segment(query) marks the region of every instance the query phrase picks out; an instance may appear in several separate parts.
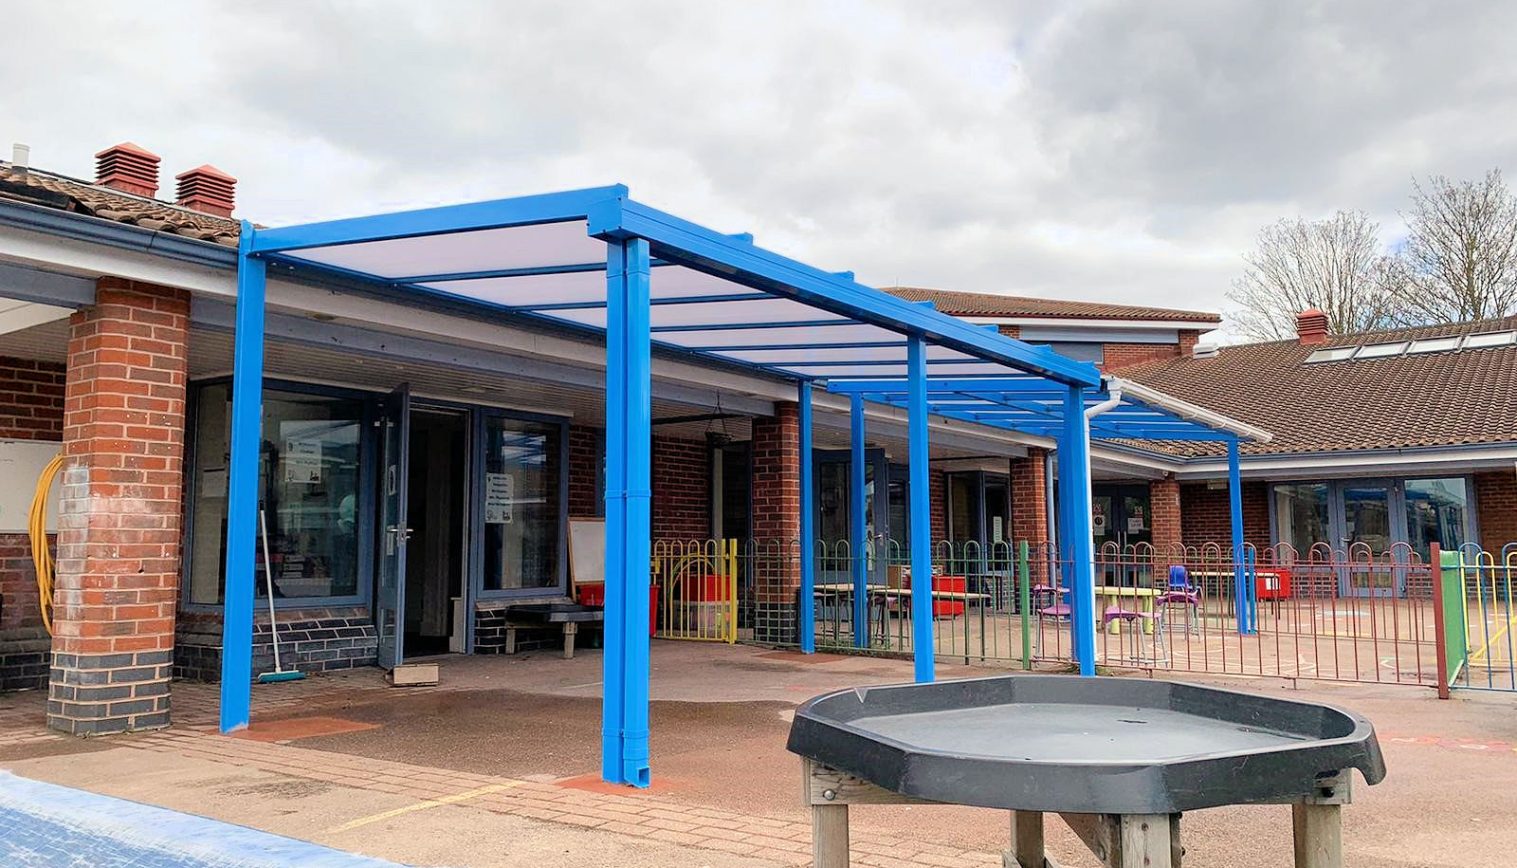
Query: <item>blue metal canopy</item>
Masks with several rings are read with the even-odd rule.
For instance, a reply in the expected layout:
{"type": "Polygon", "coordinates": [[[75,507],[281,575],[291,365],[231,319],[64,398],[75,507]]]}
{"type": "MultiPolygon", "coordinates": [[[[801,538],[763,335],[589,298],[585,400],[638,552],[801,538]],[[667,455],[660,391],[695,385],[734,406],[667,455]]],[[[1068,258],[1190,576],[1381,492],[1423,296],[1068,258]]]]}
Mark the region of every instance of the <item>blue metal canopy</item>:
{"type": "MultiPolygon", "coordinates": [[[[267,229],[244,223],[239,245],[221,693],[221,728],[227,732],[248,724],[266,281],[269,269],[336,278],[407,304],[523,320],[604,337],[606,348],[606,568],[602,774],[609,781],[648,785],[648,604],[651,520],[651,354],[655,349],[786,378],[797,383],[803,544],[810,536],[811,393],[817,381],[908,409],[911,536],[922,541],[929,537],[928,414],[942,415],[1057,438],[1063,510],[1077,608],[1089,617],[1075,618],[1082,672],[1093,673],[1094,647],[1089,469],[1089,435],[1132,438],[1221,432],[1235,456],[1237,439],[1251,433],[1204,417],[1201,409],[1141,396],[1101,406],[1119,393],[1094,367],[862,285],[850,273],[823,271],[755,246],[750,236],[719,233],[637,203],[621,185],[267,229]],[[1085,409],[1095,406],[1110,414],[1091,426],[1085,409]]],[[[933,679],[932,603],[929,593],[911,598],[917,679],[933,679]]],[[[811,650],[809,623],[814,570],[812,545],[799,545],[799,636],[803,650],[811,650]]],[[[407,528],[386,526],[384,558],[403,563],[407,528]]],[[[910,551],[914,574],[931,574],[930,545],[910,551]]],[[[376,593],[376,618],[382,638],[403,610],[383,611],[376,593]]]]}
{"type": "Polygon", "coordinates": [[[849,272],[826,272],[755,246],[750,235],[718,233],[631,200],[622,185],[256,231],[249,253],[271,264],[355,278],[418,301],[447,299],[580,331],[604,332],[608,325],[606,242],[636,237],[649,242],[649,324],[653,346],[800,380],[906,376],[910,336],[924,339],[929,376],[1036,375],[1056,385],[1096,386],[1100,380],[1096,368],[859,284],[849,272]]]}
{"type": "MultiPolygon", "coordinates": [[[[1083,401],[1091,439],[1170,441],[1269,441],[1270,433],[1120,378],[1105,376],[1100,389],[1083,390],[1083,401]]],[[[937,415],[1040,436],[1056,436],[1064,425],[1066,391],[1041,378],[1024,376],[991,378],[932,378],[926,386],[929,411],[937,415]]],[[[829,381],[827,390],[903,408],[907,406],[910,384],[906,379],[829,381]]]]}

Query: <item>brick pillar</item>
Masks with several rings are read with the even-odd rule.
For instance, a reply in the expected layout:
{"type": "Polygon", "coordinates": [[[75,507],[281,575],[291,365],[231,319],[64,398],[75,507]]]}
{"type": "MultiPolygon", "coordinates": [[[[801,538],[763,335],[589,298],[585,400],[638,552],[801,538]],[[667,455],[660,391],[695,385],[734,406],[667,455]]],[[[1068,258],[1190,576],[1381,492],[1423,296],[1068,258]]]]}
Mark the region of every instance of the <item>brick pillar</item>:
{"type": "Polygon", "coordinates": [[[1047,502],[1046,470],[1047,454],[1045,450],[1030,447],[1025,458],[1013,459],[1010,463],[1010,479],[1012,503],[1011,529],[1013,542],[1027,541],[1035,552],[1049,541],[1047,502]]]}
{"type": "Polygon", "coordinates": [[[1180,483],[1172,477],[1150,482],[1150,500],[1152,541],[1158,555],[1162,558],[1178,556],[1183,543],[1180,483]]]}
{"type": "Polygon", "coordinates": [[[188,311],[189,299],[183,292],[107,278],[98,283],[96,305],[73,315],[68,353],[63,435],[66,460],[60,505],[53,652],[47,712],[48,727],[81,736],[165,727],[169,722],[169,687],[180,557],[188,311]]]}
{"type": "Polygon", "coordinates": [[[780,644],[797,643],[796,626],[797,593],[800,586],[799,549],[800,540],[799,445],[798,407],[793,403],[776,404],[774,417],[754,419],[752,423],[752,515],[754,562],[751,566],[754,584],[754,628],[756,641],[780,644]]]}

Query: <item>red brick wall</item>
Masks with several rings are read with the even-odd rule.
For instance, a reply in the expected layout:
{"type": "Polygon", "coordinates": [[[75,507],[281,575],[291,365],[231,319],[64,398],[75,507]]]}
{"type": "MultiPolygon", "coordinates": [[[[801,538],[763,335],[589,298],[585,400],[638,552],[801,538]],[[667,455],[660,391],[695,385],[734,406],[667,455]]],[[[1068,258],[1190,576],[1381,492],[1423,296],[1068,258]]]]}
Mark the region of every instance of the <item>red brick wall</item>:
{"type": "Polygon", "coordinates": [[[1045,468],[1047,457],[1046,451],[1030,447],[1028,457],[1012,460],[1010,481],[1012,502],[1011,528],[1014,542],[1026,541],[1035,548],[1048,543],[1047,494],[1045,468]]]}
{"type": "Polygon", "coordinates": [[[710,458],[705,442],[655,436],[652,443],[653,497],[653,537],[696,540],[709,538],[710,532],[710,458]]]}
{"type": "MultiPolygon", "coordinates": [[[[655,435],[652,441],[652,468],[653,498],[652,533],[654,538],[706,539],[710,532],[710,479],[709,456],[704,442],[655,435]]],[[[588,517],[603,514],[603,492],[599,488],[599,470],[603,463],[604,442],[602,429],[573,425],[569,428],[569,512],[573,517],[588,517]]]]}
{"type": "Polygon", "coordinates": [[[1180,345],[1176,344],[1128,343],[1108,343],[1104,345],[1102,370],[1109,371],[1140,363],[1177,357],[1181,354],[1180,345]]]}
{"type": "MultiPolygon", "coordinates": [[[[64,365],[0,356],[0,439],[58,441],[62,439],[64,389],[64,365]]],[[[35,633],[42,625],[37,599],[35,572],[32,565],[29,536],[24,533],[0,534],[0,634],[25,628],[35,633]]]]}
{"type": "Polygon", "coordinates": [[[1477,510],[1477,519],[1482,545],[1487,551],[1498,552],[1508,543],[1517,542],[1517,473],[1509,469],[1476,474],[1474,479],[1477,510]]]}
{"type": "MultiPolygon", "coordinates": [[[[1194,484],[1188,483],[1180,486],[1182,539],[1186,547],[1200,547],[1210,542],[1226,547],[1231,545],[1231,527],[1229,493],[1226,488],[1212,489],[1204,483],[1194,484]]],[[[1242,497],[1245,542],[1262,550],[1270,544],[1267,487],[1266,482],[1244,480],[1242,497]]]]}
{"type": "Polygon", "coordinates": [[[190,304],[186,293],[107,278],[98,283],[96,305],[73,315],[71,323],[63,431],[66,456],[58,543],[53,676],[50,686],[48,726],[81,735],[161,727],[168,724],[168,682],[174,643],[174,614],[179,580],[188,316],[190,304]]]}
{"type": "Polygon", "coordinates": [[[584,426],[570,425],[568,437],[569,467],[569,488],[568,493],[569,511],[570,517],[591,517],[603,514],[603,493],[598,487],[599,471],[604,459],[604,447],[601,430],[584,426]]]}
{"type": "MultiPolygon", "coordinates": [[[[43,627],[28,534],[22,533],[0,534],[0,690],[39,688],[46,685],[51,641],[43,627]]],[[[0,439],[62,441],[64,365],[5,357],[0,357],[0,439]]]]}
{"type": "Polygon", "coordinates": [[[1183,543],[1181,500],[1181,487],[1176,479],[1163,479],[1150,482],[1150,503],[1153,545],[1161,555],[1176,551],[1183,543]]]}
{"type": "Polygon", "coordinates": [[[796,643],[796,592],[800,584],[799,555],[800,522],[798,410],[794,403],[777,403],[774,417],[755,418],[752,423],[752,528],[755,557],[749,566],[753,590],[753,619],[755,640],[777,644],[796,643]]]}

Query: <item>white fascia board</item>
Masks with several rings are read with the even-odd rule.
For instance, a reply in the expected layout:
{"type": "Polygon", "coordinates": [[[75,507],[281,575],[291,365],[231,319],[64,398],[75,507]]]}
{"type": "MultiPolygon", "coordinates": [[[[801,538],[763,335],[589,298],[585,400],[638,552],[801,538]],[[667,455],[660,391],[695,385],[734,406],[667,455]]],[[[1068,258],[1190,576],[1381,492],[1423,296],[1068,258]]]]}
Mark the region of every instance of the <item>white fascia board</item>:
{"type": "MultiPolygon", "coordinates": [[[[1463,474],[1473,470],[1511,470],[1517,462],[1517,444],[1499,444],[1488,447],[1469,447],[1458,449],[1416,449],[1242,457],[1239,470],[1246,477],[1267,479],[1361,477],[1375,475],[1399,475],[1433,473],[1463,474]]],[[[1212,479],[1226,477],[1227,471],[1226,460],[1209,458],[1202,460],[1192,459],[1184,462],[1175,473],[1183,479],[1212,479]]]]}
{"type": "Polygon", "coordinates": [[[1170,329],[1208,332],[1220,328],[1220,323],[1208,323],[1183,320],[1149,319],[1114,319],[1065,317],[1009,317],[987,316],[962,316],[958,317],[971,323],[1001,325],[1097,329],[1170,329]]]}

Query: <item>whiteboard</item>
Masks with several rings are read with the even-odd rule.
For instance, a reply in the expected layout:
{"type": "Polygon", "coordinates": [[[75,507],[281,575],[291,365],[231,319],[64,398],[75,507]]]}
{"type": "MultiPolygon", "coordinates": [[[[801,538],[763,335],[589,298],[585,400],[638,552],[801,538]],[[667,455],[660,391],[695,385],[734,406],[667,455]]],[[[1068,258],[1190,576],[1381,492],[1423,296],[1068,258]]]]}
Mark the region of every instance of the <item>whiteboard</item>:
{"type": "MultiPolygon", "coordinates": [[[[60,442],[23,440],[0,440],[0,533],[26,533],[28,529],[28,518],[37,483],[45,466],[60,452],[60,442]]],[[[46,522],[46,529],[50,532],[56,531],[59,494],[63,474],[60,472],[55,478],[49,495],[46,522]]]]}
{"type": "Polygon", "coordinates": [[[604,583],[605,579],[605,523],[603,519],[570,519],[570,558],[571,580],[573,585],[604,583]]]}

